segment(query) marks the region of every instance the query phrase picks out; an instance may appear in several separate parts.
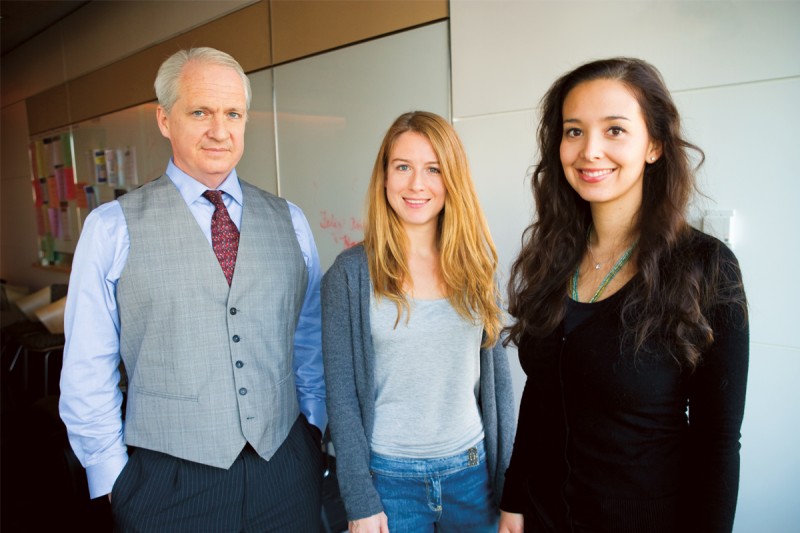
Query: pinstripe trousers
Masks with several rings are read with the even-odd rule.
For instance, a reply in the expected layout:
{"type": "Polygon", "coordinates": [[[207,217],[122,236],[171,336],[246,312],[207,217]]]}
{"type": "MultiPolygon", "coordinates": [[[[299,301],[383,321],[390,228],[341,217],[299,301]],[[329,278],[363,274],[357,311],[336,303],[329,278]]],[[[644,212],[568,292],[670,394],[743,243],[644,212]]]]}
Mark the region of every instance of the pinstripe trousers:
{"type": "Polygon", "coordinates": [[[319,533],[321,525],[321,495],[322,461],[321,450],[304,416],[300,415],[283,444],[269,461],[265,461],[248,444],[228,471],[180,459],[161,453],[139,448],[131,450],[129,460],[116,482],[112,494],[112,510],[116,532],[212,532],[217,533],[264,532],[319,533]]]}

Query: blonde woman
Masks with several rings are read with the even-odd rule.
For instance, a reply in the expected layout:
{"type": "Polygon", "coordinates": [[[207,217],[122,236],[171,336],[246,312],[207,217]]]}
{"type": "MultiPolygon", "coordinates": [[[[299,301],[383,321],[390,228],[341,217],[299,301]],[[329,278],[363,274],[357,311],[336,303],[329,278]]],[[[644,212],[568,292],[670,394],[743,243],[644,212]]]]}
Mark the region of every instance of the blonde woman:
{"type": "Polygon", "coordinates": [[[376,160],[368,190],[365,242],[342,253],[322,280],[323,346],[331,432],[337,458],[339,482],[351,530],[370,533],[434,531],[491,532],[497,531],[498,504],[513,438],[514,410],[508,362],[499,338],[502,327],[495,277],[497,255],[472,183],[464,148],[449,122],[427,111],[401,115],[387,131],[376,160]]]}

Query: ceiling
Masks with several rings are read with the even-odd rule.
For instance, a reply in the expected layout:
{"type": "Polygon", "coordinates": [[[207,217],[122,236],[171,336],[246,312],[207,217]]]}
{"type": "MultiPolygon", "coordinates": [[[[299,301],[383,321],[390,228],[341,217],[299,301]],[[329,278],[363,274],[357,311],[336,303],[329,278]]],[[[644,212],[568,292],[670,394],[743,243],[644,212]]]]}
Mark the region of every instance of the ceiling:
{"type": "Polygon", "coordinates": [[[42,32],[73,12],[90,2],[84,0],[79,1],[65,0],[48,1],[30,0],[22,1],[0,0],[0,57],[5,55],[36,35],[42,32]]]}

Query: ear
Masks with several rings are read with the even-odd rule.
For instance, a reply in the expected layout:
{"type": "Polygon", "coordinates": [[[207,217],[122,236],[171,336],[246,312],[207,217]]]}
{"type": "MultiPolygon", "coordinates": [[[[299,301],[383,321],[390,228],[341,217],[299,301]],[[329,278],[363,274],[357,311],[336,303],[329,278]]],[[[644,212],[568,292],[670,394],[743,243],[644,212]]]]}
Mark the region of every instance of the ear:
{"type": "Polygon", "coordinates": [[[656,162],[661,156],[663,152],[662,147],[661,141],[651,141],[647,154],[646,159],[646,164],[652,164],[656,162]]]}
{"type": "Polygon", "coordinates": [[[157,108],[157,123],[160,130],[162,134],[165,138],[170,139],[169,120],[169,115],[163,107],[159,105],[157,108]]]}

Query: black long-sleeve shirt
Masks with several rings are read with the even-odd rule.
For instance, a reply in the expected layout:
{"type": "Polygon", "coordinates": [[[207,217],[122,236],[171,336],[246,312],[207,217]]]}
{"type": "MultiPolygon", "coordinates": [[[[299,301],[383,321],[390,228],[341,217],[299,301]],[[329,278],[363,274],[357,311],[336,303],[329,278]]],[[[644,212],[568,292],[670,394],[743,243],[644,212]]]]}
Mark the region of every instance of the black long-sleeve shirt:
{"type": "MultiPolygon", "coordinates": [[[[621,309],[626,294],[635,279],[606,300],[591,304],[569,303],[566,323],[579,316],[581,322],[569,329],[563,323],[545,338],[522,337],[518,355],[528,378],[521,402],[518,429],[501,505],[505,511],[526,513],[525,533],[558,531],[631,533],[728,532],[732,529],[738,491],[740,431],[744,408],[749,352],[748,328],[745,308],[735,305],[716,306],[708,315],[715,337],[693,373],[681,368],[671,357],[659,352],[657,341],[649,344],[647,352],[636,353],[621,347],[621,309]]],[[[694,231],[687,253],[704,267],[711,256],[732,267],[721,273],[722,282],[740,286],[741,277],[733,254],[717,240],[694,231]]]]}

